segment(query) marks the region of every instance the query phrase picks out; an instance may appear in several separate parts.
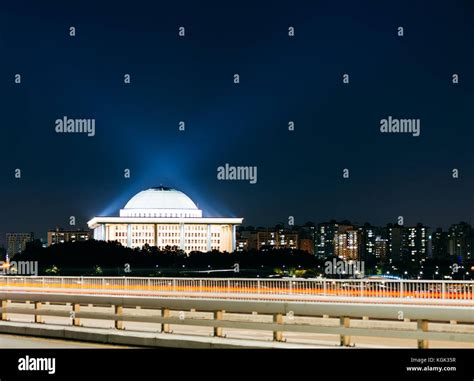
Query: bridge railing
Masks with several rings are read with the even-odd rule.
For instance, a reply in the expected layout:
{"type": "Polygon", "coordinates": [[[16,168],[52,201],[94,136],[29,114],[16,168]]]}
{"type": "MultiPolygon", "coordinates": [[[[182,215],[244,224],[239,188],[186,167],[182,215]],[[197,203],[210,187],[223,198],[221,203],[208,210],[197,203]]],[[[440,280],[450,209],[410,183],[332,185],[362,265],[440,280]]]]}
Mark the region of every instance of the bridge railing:
{"type": "Polygon", "coordinates": [[[76,289],[112,291],[116,294],[134,292],[142,292],[162,294],[171,293],[203,294],[207,295],[220,294],[230,294],[244,297],[254,295],[332,296],[357,297],[432,299],[455,300],[474,300],[474,281],[399,280],[369,279],[348,280],[344,279],[275,279],[221,278],[167,278],[123,277],[51,277],[19,276],[2,276],[0,280],[0,288],[64,289],[76,289]]]}
{"type": "MultiPolygon", "coordinates": [[[[114,342],[118,339],[123,344],[137,345],[137,341],[127,342],[128,335],[119,335],[112,341],[99,334],[97,324],[105,328],[102,333],[109,336],[111,327],[118,329],[139,332],[143,327],[137,327],[136,323],[145,323],[156,332],[171,334],[176,326],[188,326],[184,334],[189,333],[189,327],[194,329],[192,337],[211,334],[218,339],[229,335],[236,340],[239,336],[235,330],[255,331],[253,342],[267,340],[265,334],[273,333],[273,341],[282,342],[297,334],[308,343],[328,340],[327,335],[332,336],[342,346],[358,345],[362,337],[386,338],[412,341],[417,340],[419,348],[428,348],[431,341],[474,343],[474,334],[471,328],[474,323],[474,315],[471,308],[456,306],[446,306],[436,303],[419,308],[420,306],[377,303],[341,303],[329,302],[309,303],[302,301],[227,300],[206,298],[184,298],[180,296],[155,298],[132,295],[128,296],[66,293],[62,290],[49,292],[29,290],[4,289],[0,291],[0,333],[10,333],[14,330],[28,335],[50,335],[57,339],[61,334],[63,338],[82,337],[87,341],[92,340],[114,342]],[[62,329],[44,329],[48,324],[61,325],[62,329]],[[94,327],[94,335],[87,332],[81,330],[87,327],[94,327]],[[75,326],[72,335],[67,326],[75,326]],[[41,325],[30,327],[32,321],[41,325]]],[[[170,346],[172,341],[158,337],[154,339],[140,334],[140,345],[170,346]]],[[[190,280],[154,279],[155,285],[167,287],[175,280],[176,287],[195,286],[190,280]]],[[[79,279],[83,282],[96,287],[105,278],[79,279]]],[[[111,285],[123,285],[131,279],[107,279],[111,285]]],[[[225,286],[227,280],[202,280],[212,285],[225,286]]],[[[33,280],[39,284],[54,285],[49,278],[33,280]]],[[[133,279],[132,283],[144,285],[149,279],[133,279]]],[[[79,278],[67,278],[66,284],[75,284],[79,278]]],[[[270,286],[285,285],[280,282],[269,282],[270,286]]],[[[19,278],[11,281],[18,284],[23,280],[19,278]]],[[[206,345],[197,341],[192,345],[206,345]]]]}

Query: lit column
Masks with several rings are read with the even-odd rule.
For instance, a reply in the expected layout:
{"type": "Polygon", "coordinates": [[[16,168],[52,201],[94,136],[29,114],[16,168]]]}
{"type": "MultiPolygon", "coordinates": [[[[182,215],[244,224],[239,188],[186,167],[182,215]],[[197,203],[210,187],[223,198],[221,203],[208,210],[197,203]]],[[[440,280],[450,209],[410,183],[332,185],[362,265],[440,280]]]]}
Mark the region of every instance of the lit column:
{"type": "Polygon", "coordinates": [[[180,249],[183,250],[185,249],[185,233],[184,224],[182,221],[180,224],[180,249]]]}
{"type": "Polygon", "coordinates": [[[127,247],[132,247],[132,228],[131,224],[128,224],[127,227],[127,247]]]}
{"type": "Polygon", "coordinates": [[[236,225],[232,225],[232,237],[231,235],[232,243],[232,251],[233,253],[236,249],[236,225]]]}
{"type": "Polygon", "coordinates": [[[211,251],[211,226],[209,223],[207,226],[207,251],[211,251]]]}
{"type": "Polygon", "coordinates": [[[100,226],[96,229],[94,230],[94,234],[95,236],[95,230],[98,230],[97,231],[97,240],[105,240],[105,224],[100,224],[100,226]]]}

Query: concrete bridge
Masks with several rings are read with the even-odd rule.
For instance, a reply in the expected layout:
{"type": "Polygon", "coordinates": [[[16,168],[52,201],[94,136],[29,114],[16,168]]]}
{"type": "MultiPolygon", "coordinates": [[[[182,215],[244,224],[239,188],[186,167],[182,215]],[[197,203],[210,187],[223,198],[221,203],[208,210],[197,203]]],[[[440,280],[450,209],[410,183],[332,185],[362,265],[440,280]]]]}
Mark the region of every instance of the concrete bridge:
{"type": "Polygon", "coordinates": [[[474,348],[474,281],[346,280],[316,279],[270,279],[84,277],[0,277],[1,322],[0,333],[11,333],[139,346],[213,347],[315,347],[336,345],[347,346],[411,346],[413,342],[419,348],[461,346],[474,348]]]}

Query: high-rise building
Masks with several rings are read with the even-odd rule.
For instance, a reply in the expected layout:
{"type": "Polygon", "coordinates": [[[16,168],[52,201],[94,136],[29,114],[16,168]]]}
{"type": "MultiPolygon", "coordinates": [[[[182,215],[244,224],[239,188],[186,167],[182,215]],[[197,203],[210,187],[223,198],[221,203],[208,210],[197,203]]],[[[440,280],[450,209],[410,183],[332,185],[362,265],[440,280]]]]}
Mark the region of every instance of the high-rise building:
{"type": "Polygon", "coordinates": [[[81,241],[85,241],[91,238],[91,234],[90,230],[80,230],[82,229],[74,230],[65,230],[57,228],[57,229],[48,231],[48,246],[59,243],[81,241]]]}
{"type": "Polygon", "coordinates": [[[342,259],[349,260],[359,260],[360,233],[359,230],[354,228],[351,226],[340,225],[337,233],[336,233],[334,241],[335,255],[342,259]]]}
{"type": "Polygon", "coordinates": [[[431,254],[434,259],[444,259],[449,257],[448,250],[448,233],[444,231],[440,228],[437,228],[436,231],[431,234],[431,254]]]}
{"type": "Polygon", "coordinates": [[[406,245],[406,252],[407,256],[406,260],[417,263],[421,263],[421,262],[426,260],[428,255],[428,227],[423,226],[420,222],[414,227],[408,227],[404,230],[405,236],[404,241],[406,245]]]}
{"type": "Polygon", "coordinates": [[[11,259],[15,254],[19,253],[26,249],[26,244],[34,240],[34,235],[31,231],[30,233],[6,233],[7,249],[7,254],[11,259]]]}
{"type": "Polygon", "coordinates": [[[301,239],[298,231],[275,227],[277,228],[260,228],[249,230],[242,230],[237,233],[236,248],[237,251],[259,250],[282,249],[298,249],[306,251],[313,254],[314,247],[314,243],[312,239],[306,238],[301,239]]]}
{"type": "Polygon", "coordinates": [[[454,224],[449,228],[448,233],[448,252],[450,256],[454,256],[459,260],[464,261],[472,259],[472,250],[473,240],[472,227],[465,222],[461,222],[458,224],[454,224]]]}
{"type": "Polygon", "coordinates": [[[426,259],[428,255],[428,228],[419,223],[413,227],[405,227],[398,225],[388,224],[386,229],[388,244],[388,258],[389,262],[407,262],[420,263],[426,259]]]}
{"type": "Polygon", "coordinates": [[[384,262],[387,260],[389,244],[388,243],[388,239],[384,238],[381,236],[377,236],[375,237],[374,250],[374,255],[376,259],[380,262],[384,262]]]}
{"type": "MultiPolygon", "coordinates": [[[[371,225],[367,223],[363,226],[358,228],[360,235],[360,259],[364,261],[377,258],[375,251],[376,244],[377,238],[382,239],[383,233],[383,229],[371,225]]],[[[381,249],[379,246],[379,251],[381,249]]]]}
{"type": "Polygon", "coordinates": [[[397,224],[396,225],[388,224],[386,229],[388,248],[387,258],[389,262],[401,262],[405,256],[404,230],[402,226],[397,224]]]}
{"type": "Polygon", "coordinates": [[[246,231],[241,228],[241,229],[236,230],[236,251],[248,251],[249,242],[249,238],[246,234],[246,231]]]}
{"type": "Polygon", "coordinates": [[[324,258],[332,256],[335,254],[335,244],[334,242],[337,231],[338,233],[339,225],[336,221],[332,220],[332,221],[318,224],[316,233],[315,234],[316,252],[316,256],[320,258],[324,258]]]}
{"type": "MultiPolygon", "coordinates": [[[[298,249],[298,233],[289,230],[281,229],[266,229],[268,230],[259,231],[255,232],[256,236],[257,250],[268,249],[298,249]]],[[[255,242],[253,239],[252,242],[255,242]]]]}

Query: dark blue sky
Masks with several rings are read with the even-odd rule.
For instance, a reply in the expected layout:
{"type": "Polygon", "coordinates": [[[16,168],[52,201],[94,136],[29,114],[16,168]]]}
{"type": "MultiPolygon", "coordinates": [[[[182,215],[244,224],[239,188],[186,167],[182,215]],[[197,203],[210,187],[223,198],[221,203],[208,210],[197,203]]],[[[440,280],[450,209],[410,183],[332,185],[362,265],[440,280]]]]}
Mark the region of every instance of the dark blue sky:
{"type": "Polygon", "coordinates": [[[139,190],[160,184],[176,187],[191,196],[208,215],[242,216],[245,224],[272,225],[293,215],[298,223],[336,218],[384,225],[402,214],[407,225],[420,221],[434,227],[472,218],[474,174],[472,149],[474,121],[474,2],[464,1],[339,1],[219,2],[92,1],[14,1],[0,5],[0,98],[1,102],[0,201],[0,238],[8,231],[34,231],[39,237],[55,226],[66,227],[72,214],[80,227],[94,215],[114,213],[139,190]],[[96,137],[56,133],[54,121],[65,115],[71,118],[96,118],[96,137]],[[400,118],[421,118],[421,137],[404,134],[380,134],[380,120],[390,115],[400,118]],[[217,167],[224,164],[258,166],[258,183],[216,180],[217,167]],[[186,26],[186,38],[178,38],[178,26],[186,26]],[[342,73],[350,73],[350,85],[342,85],[342,73]],[[451,74],[459,73],[460,84],[452,85],[451,74]],[[240,73],[242,83],[234,86],[233,73],[240,73]],[[295,37],[290,39],[286,33],[290,25],[295,27],[295,37]],[[131,73],[131,85],[123,84],[123,74],[131,73]],[[186,121],[186,132],[178,132],[178,121],[186,121]],[[342,179],[342,168],[350,168],[350,179],[342,179]],[[459,168],[460,179],[451,179],[452,168],[459,168]],[[288,120],[296,121],[295,132],[288,132],[288,120]],[[14,74],[22,74],[22,85],[14,84],[14,74]],[[14,168],[22,169],[22,179],[14,179],[14,168]],[[404,26],[405,37],[397,37],[397,26],[404,26]],[[123,178],[124,167],[131,169],[131,179],[123,178]],[[69,37],[69,26],[76,26],[76,37],[69,37]]]}

